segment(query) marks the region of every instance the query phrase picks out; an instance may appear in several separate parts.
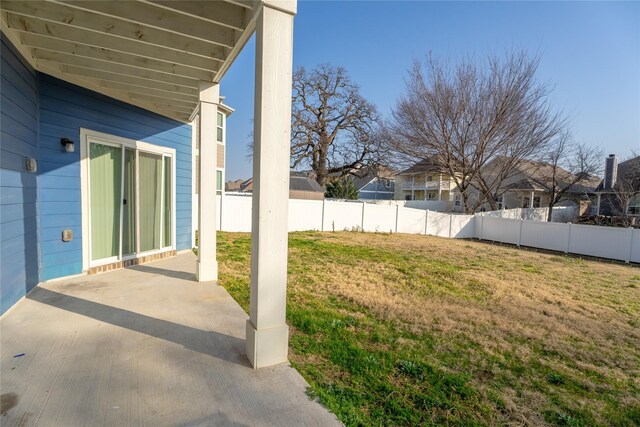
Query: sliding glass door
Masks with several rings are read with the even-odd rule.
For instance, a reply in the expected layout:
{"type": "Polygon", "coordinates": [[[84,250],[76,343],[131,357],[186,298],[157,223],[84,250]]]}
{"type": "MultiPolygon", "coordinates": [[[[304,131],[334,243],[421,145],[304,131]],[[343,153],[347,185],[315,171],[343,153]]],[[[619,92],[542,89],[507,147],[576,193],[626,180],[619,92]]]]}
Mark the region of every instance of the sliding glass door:
{"type": "Polygon", "coordinates": [[[89,142],[89,169],[90,237],[91,265],[97,265],[137,256],[171,249],[173,241],[173,211],[174,163],[172,155],[161,152],[154,152],[147,147],[143,150],[121,144],[115,144],[99,142],[89,142]]]}
{"type": "Polygon", "coordinates": [[[91,219],[91,248],[92,260],[107,259],[105,260],[117,259],[120,251],[120,199],[122,176],[122,151],[120,147],[98,143],[90,145],[89,156],[91,219]]]}

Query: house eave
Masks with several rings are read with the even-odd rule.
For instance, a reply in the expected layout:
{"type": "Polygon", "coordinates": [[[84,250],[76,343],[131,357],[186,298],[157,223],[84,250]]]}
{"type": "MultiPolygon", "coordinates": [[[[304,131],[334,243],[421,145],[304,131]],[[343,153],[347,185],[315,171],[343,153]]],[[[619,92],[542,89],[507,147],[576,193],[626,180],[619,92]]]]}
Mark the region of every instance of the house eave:
{"type": "MultiPolygon", "coordinates": [[[[3,1],[0,19],[2,32],[13,44],[35,70],[99,93],[185,123],[190,122],[198,103],[198,88],[200,80],[219,83],[255,31],[257,14],[262,6],[262,1],[213,1],[191,2],[142,0],[122,2],[94,1],[3,1]]],[[[228,116],[235,110],[222,104],[221,108],[228,116]]]]}

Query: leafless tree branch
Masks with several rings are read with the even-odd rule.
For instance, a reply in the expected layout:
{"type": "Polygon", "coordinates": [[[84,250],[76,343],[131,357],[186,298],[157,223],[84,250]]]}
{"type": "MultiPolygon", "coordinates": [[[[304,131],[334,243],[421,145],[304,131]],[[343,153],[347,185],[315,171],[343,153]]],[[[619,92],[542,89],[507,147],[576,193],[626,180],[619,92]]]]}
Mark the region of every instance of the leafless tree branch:
{"type": "Polygon", "coordinates": [[[454,66],[429,55],[424,63],[416,61],[410,72],[405,93],[396,104],[391,118],[385,125],[386,142],[400,158],[417,160],[432,159],[451,176],[461,193],[465,210],[471,213],[484,203],[489,203],[493,209],[497,208],[496,198],[503,190],[500,184],[515,173],[520,161],[540,155],[566,127],[566,121],[560,114],[552,112],[547,99],[551,87],[537,82],[535,77],[539,62],[537,57],[532,59],[524,52],[515,52],[503,57],[491,57],[485,62],[467,59],[454,66]],[[474,201],[471,197],[472,193],[480,194],[474,201]]]}

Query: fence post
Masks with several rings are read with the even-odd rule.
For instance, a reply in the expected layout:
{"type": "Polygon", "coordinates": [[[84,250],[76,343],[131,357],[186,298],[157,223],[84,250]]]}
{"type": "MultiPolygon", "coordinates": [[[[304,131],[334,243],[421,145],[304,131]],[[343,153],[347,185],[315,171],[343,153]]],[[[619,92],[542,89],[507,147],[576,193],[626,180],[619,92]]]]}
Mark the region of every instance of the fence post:
{"type": "Polygon", "coordinates": [[[482,240],[483,240],[484,224],[484,213],[483,211],[480,215],[481,219],[481,226],[479,239],[482,240]]]}
{"type": "Polygon", "coordinates": [[[396,204],[396,217],[395,228],[395,232],[398,233],[398,229],[399,215],[399,205],[396,204]]]}
{"type": "Polygon", "coordinates": [[[424,234],[427,235],[428,225],[428,221],[429,211],[430,210],[426,209],[425,220],[425,225],[424,234]]]}
{"type": "Polygon", "coordinates": [[[521,217],[520,222],[519,234],[517,246],[520,247],[521,245],[522,235],[523,223],[524,221],[521,217]]]}
{"type": "Polygon", "coordinates": [[[565,253],[569,253],[570,249],[571,237],[572,224],[570,221],[568,224],[568,232],[567,243],[567,247],[565,251],[565,253]]]}
{"type": "Polygon", "coordinates": [[[629,226],[630,234],[630,238],[629,251],[627,256],[625,260],[625,263],[630,263],[631,258],[633,251],[633,240],[634,228],[630,227],[629,226]]]}
{"type": "Polygon", "coordinates": [[[452,221],[453,215],[454,214],[450,213],[449,218],[450,222],[449,227],[449,239],[453,238],[452,237],[452,221]]]}
{"type": "Polygon", "coordinates": [[[320,232],[324,231],[325,213],[325,200],[323,197],[322,206],[322,210],[321,225],[320,232]]]}
{"type": "Polygon", "coordinates": [[[365,209],[365,202],[362,202],[362,207],[361,224],[361,231],[364,232],[364,227],[365,209]]]}

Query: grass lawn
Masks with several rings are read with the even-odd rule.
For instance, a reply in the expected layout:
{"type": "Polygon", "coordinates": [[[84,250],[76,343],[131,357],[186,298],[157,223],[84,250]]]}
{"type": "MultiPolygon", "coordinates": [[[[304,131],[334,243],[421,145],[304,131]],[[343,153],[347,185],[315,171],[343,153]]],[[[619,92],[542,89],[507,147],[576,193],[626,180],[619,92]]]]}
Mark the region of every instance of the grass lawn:
{"type": "MultiPolygon", "coordinates": [[[[640,425],[640,268],[470,241],[421,236],[372,234],[350,232],[326,233],[290,233],[287,321],[291,328],[290,361],[312,386],[308,394],[319,399],[347,425],[560,425],[570,426],[613,425],[625,426],[640,425]]],[[[221,283],[248,312],[249,296],[250,235],[238,233],[221,233],[218,241],[221,283]]]]}

